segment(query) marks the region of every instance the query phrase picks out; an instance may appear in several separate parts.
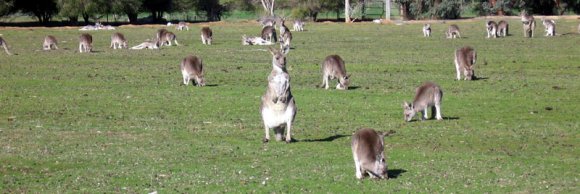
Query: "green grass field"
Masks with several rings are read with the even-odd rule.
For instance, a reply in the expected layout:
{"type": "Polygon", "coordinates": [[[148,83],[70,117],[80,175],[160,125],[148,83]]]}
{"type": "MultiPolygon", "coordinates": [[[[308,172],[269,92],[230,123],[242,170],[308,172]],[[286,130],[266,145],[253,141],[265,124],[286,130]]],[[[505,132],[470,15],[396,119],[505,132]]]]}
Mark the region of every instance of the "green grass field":
{"type": "MultiPolygon", "coordinates": [[[[104,193],[192,192],[277,193],[349,193],[354,192],[377,193],[501,193],[505,192],[532,193],[579,193],[580,139],[578,113],[580,106],[580,35],[575,34],[578,20],[557,20],[557,31],[561,36],[550,38],[543,37],[543,27],[539,22],[534,39],[523,38],[520,21],[510,20],[510,37],[486,40],[483,20],[458,23],[465,38],[453,40],[445,39],[443,33],[448,24],[433,24],[433,38],[422,38],[421,24],[397,25],[322,23],[308,23],[304,32],[294,32],[293,48],[287,57],[292,87],[298,109],[292,136],[298,141],[290,144],[279,142],[261,143],[264,133],[259,111],[260,97],[265,92],[271,65],[271,56],[264,46],[241,46],[242,34],[258,35],[260,28],[256,23],[212,23],[214,46],[202,46],[199,36],[200,25],[190,26],[190,31],[175,31],[181,45],[154,50],[115,50],[108,48],[112,31],[92,31],[95,53],[78,54],[78,28],[0,29],[15,55],[9,56],[0,51],[0,189],[4,193],[104,193]],[[386,154],[392,180],[356,179],[350,145],[350,136],[360,127],[398,131],[395,135],[386,139],[386,154]],[[443,121],[430,120],[407,123],[403,121],[402,103],[413,99],[415,87],[426,81],[438,82],[444,92],[442,107],[443,121]],[[345,60],[353,88],[347,91],[327,90],[315,87],[321,83],[320,63],[329,54],[339,54],[345,60]],[[474,81],[454,81],[453,50],[464,45],[474,46],[479,54],[475,74],[482,79],[474,81]],[[207,87],[182,86],[179,62],[190,53],[202,57],[205,63],[207,87]],[[43,37],[50,33],[59,39],[59,51],[41,52],[43,37]]],[[[153,36],[158,26],[132,26],[118,28],[133,46],[153,36]]]]}

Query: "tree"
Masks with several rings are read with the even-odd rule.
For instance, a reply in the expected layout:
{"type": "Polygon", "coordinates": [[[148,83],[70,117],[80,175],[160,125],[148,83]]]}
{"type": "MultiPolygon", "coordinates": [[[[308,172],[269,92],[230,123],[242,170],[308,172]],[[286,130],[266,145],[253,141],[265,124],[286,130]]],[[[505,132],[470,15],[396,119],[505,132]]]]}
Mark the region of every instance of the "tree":
{"type": "Polygon", "coordinates": [[[68,17],[71,22],[76,22],[79,15],[84,19],[85,24],[89,24],[89,19],[98,20],[101,16],[98,14],[103,14],[111,12],[111,5],[108,1],[102,0],[58,0],[59,14],[64,17],[68,17]]]}
{"type": "Polygon", "coordinates": [[[270,16],[274,16],[274,10],[275,0],[260,0],[262,5],[264,9],[270,16]]]}
{"type": "Polygon", "coordinates": [[[195,10],[199,13],[205,13],[206,16],[208,21],[217,21],[221,20],[222,15],[227,11],[226,7],[220,4],[218,0],[196,0],[194,3],[195,10]]]}
{"type": "Polygon", "coordinates": [[[112,0],[111,5],[111,11],[114,13],[122,13],[126,14],[128,18],[130,23],[136,23],[138,14],[142,9],[142,6],[143,0],[112,0]]]}
{"type": "Polygon", "coordinates": [[[167,12],[172,10],[173,0],[143,0],[143,4],[142,5],[144,9],[150,12],[152,17],[153,21],[158,22],[163,20],[163,12],[167,12]]]}
{"type": "Polygon", "coordinates": [[[12,0],[1,0],[0,3],[0,16],[5,16],[12,13],[14,10],[14,1],[12,0]]]}
{"type": "Polygon", "coordinates": [[[17,0],[19,1],[14,1],[14,8],[24,13],[29,14],[36,17],[40,23],[48,23],[53,16],[58,12],[57,3],[53,0],[43,0],[39,1],[35,0],[17,0]]]}

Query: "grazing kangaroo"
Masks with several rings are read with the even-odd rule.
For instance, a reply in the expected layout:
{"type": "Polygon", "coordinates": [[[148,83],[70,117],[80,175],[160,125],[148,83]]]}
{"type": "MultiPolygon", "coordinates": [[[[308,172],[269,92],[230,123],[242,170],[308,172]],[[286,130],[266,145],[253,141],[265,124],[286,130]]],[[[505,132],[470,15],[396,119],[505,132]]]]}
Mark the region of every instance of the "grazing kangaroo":
{"type": "Polygon", "coordinates": [[[498,24],[494,21],[487,21],[486,24],[487,38],[497,38],[497,36],[498,24]]]}
{"type": "Polygon", "coordinates": [[[265,26],[262,30],[261,35],[262,39],[266,40],[267,41],[273,42],[277,42],[276,32],[274,27],[272,26],[265,26]]]}
{"type": "Polygon", "coordinates": [[[476,52],[472,47],[466,46],[461,48],[456,49],[455,53],[455,57],[454,61],[456,69],[457,76],[457,80],[461,80],[461,73],[463,73],[465,81],[466,80],[471,80],[475,78],[474,69],[473,69],[476,62],[477,56],[476,52]]]}
{"type": "Polygon", "coordinates": [[[173,33],[165,29],[159,29],[157,33],[157,38],[160,42],[160,47],[165,45],[172,46],[171,40],[172,41],[174,41],[176,45],[180,45],[179,44],[176,39],[176,35],[173,33]]]}
{"type": "Polygon", "coordinates": [[[534,36],[535,24],[535,20],[533,16],[529,15],[527,15],[526,11],[522,11],[521,14],[521,19],[523,26],[524,33],[524,37],[532,37],[534,36]]]}
{"type": "Polygon", "coordinates": [[[91,35],[87,33],[84,33],[79,36],[79,51],[80,53],[87,52],[92,52],[92,37],[91,35]]]}
{"type": "Polygon", "coordinates": [[[431,25],[429,24],[424,24],[422,29],[424,37],[430,37],[431,35],[431,25]]]}
{"type": "Polygon", "coordinates": [[[202,44],[207,45],[211,45],[212,43],[213,35],[212,30],[208,27],[203,27],[201,30],[201,36],[202,44]]]}
{"type": "Polygon", "coordinates": [[[111,41],[110,48],[117,49],[117,48],[121,49],[123,48],[127,48],[127,42],[123,34],[118,32],[117,32],[111,35],[111,41]]]}
{"type": "Polygon", "coordinates": [[[197,86],[205,86],[204,72],[202,59],[196,56],[190,55],[185,58],[181,61],[180,67],[183,77],[183,83],[184,85],[188,85],[190,80],[194,79],[197,84],[197,86]]]}
{"type": "Polygon", "coordinates": [[[454,24],[453,24],[449,26],[447,31],[445,32],[446,36],[446,38],[461,38],[460,31],[458,26],[454,24]]]}
{"type": "Polygon", "coordinates": [[[265,136],[263,140],[264,144],[270,140],[269,129],[274,129],[276,140],[281,142],[284,129],[286,133],[285,141],[290,144],[291,140],[291,129],[297,110],[293,96],[290,89],[290,77],[286,69],[286,56],[279,51],[269,47],[270,52],[272,55],[272,65],[273,69],[268,77],[268,87],[266,93],[262,96],[260,110],[264,125],[265,131],[265,136]]]}
{"type": "Polygon", "coordinates": [[[427,119],[427,109],[432,106],[432,113],[431,117],[436,116],[436,120],[442,120],[441,111],[441,104],[443,93],[440,87],[434,83],[430,82],[425,82],[421,87],[416,88],[416,92],[415,96],[414,101],[410,104],[405,101],[403,105],[404,113],[404,117],[405,121],[410,122],[417,112],[422,112],[422,120],[427,119]]]}
{"type": "Polygon", "coordinates": [[[554,20],[550,20],[542,19],[542,24],[543,24],[545,28],[546,34],[545,36],[555,36],[555,22],[554,20]]]}
{"type": "Polygon", "coordinates": [[[497,36],[502,37],[506,37],[508,35],[509,31],[509,25],[506,21],[502,20],[498,22],[497,36]]]}
{"type": "Polygon", "coordinates": [[[5,51],[8,55],[14,55],[9,51],[7,42],[0,36],[0,46],[2,46],[5,51]]]}
{"type": "Polygon", "coordinates": [[[347,75],[344,61],[340,56],[336,55],[330,55],[325,58],[322,65],[322,74],[323,74],[321,87],[328,89],[329,87],[329,79],[331,80],[337,78],[338,82],[336,89],[347,90],[350,82],[349,79],[350,75],[347,75]]]}
{"type": "Polygon", "coordinates": [[[290,31],[285,25],[284,23],[285,21],[283,18],[280,23],[280,38],[281,44],[285,46],[290,47],[290,43],[292,39],[292,35],[290,31]]]}
{"type": "Polygon", "coordinates": [[[177,30],[181,31],[185,29],[188,31],[189,31],[189,27],[188,27],[187,23],[182,21],[181,23],[180,21],[176,27],[176,31],[177,30]]]}
{"type": "Polygon", "coordinates": [[[148,40],[138,45],[131,47],[130,49],[138,50],[143,49],[159,49],[160,47],[160,42],[159,40],[155,38],[154,40],[148,40]]]}
{"type": "Polygon", "coordinates": [[[43,50],[49,50],[58,49],[57,44],[58,43],[56,38],[55,37],[51,35],[47,35],[44,39],[43,44],[43,50]]]}
{"type": "Polygon", "coordinates": [[[301,20],[294,20],[293,26],[293,30],[296,31],[304,31],[304,27],[305,23],[301,20]]]}
{"type": "Polygon", "coordinates": [[[351,147],[353,155],[355,166],[355,174],[357,179],[362,179],[366,173],[372,178],[388,179],[388,166],[384,154],[384,137],[388,136],[396,132],[391,131],[384,133],[380,133],[372,129],[368,128],[364,128],[356,131],[352,138],[351,147]]]}

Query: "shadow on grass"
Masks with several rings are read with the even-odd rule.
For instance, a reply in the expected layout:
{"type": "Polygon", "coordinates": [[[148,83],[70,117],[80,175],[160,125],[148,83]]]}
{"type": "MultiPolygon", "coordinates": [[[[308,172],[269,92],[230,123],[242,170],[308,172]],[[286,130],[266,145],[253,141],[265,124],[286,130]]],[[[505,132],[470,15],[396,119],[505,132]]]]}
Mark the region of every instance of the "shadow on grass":
{"type": "Polygon", "coordinates": [[[482,80],[486,80],[490,78],[485,77],[473,77],[472,79],[473,81],[482,80]]]}
{"type": "Polygon", "coordinates": [[[443,120],[458,120],[461,118],[457,117],[443,117],[443,120]]]}
{"type": "Polygon", "coordinates": [[[387,170],[388,175],[389,179],[395,179],[397,178],[402,174],[408,171],[404,170],[405,169],[390,169],[392,170],[387,170]]]}
{"type": "MultiPolygon", "coordinates": [[[[409,123],[418,122],[430,120],[437,120],[434,118],[429,118],[425,120],[421,120],[420,118],[418,119],[414,119],[410,121],[407,122],[409,123]]],[[[442,117],[444,121],[445,120],[458,120],[461,118],[459,117],[442,117]]]]}
{"type": "Polygon", "coordinates": [[[361,88],[360,86],[350,86],[349,85],[348,90],[355,90],[361,88]]]}
{"type": "Polygon", "coordinates": [[[349,135],[342,135],[338,134],[340,135],[335,135],[328,137],[320,139],[310,139],[300,140],[300,142],[330,142],[343,137],[347,137],[349,135]]]}
{"type": "Polygon", "coordinates": [[[220,85],[217,84],[207,84],[203,87],[216,87],[220,85]]]}

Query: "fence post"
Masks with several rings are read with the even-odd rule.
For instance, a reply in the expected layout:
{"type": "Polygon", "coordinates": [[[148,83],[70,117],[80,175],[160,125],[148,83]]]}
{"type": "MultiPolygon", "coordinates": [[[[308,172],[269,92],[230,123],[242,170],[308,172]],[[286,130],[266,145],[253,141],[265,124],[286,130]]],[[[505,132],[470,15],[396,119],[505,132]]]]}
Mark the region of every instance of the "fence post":
{"type": "Polygon", "coordinates": [[[391,5],[390,7],[391,1],[392,0],[385,0],[385,19],[387,20],[391,20],[390,14],[391,10],[391,5]]]}

